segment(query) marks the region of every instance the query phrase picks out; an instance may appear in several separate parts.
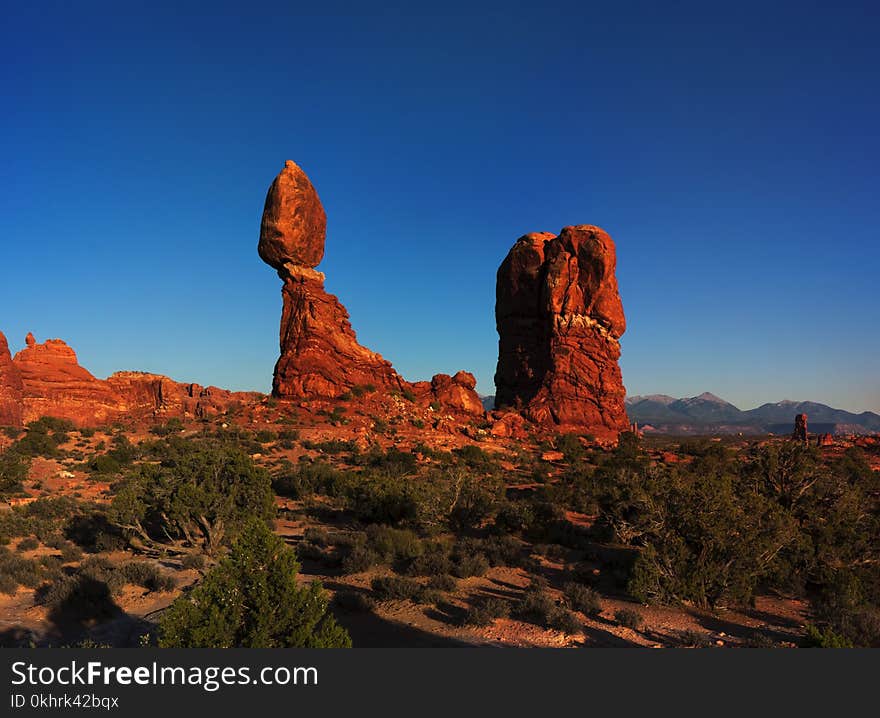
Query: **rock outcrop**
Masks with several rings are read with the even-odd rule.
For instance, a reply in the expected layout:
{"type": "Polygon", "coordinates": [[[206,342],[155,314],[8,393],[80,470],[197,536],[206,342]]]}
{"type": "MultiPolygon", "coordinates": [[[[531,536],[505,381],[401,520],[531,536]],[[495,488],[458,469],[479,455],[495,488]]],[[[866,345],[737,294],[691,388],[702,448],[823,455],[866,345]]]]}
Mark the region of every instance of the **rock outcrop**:
{"type": "Polygon", "coordinates": [[[616,252],[612,239],[598,227],[583,225],[565,227],[558,236],[547,233],[529,233],[517,241],[498,270],[496,292],[496,324],[499,335],[499,356],[496,374],[496,409],[511,408],[521,411],[530,420],[546,426],[589,433],[607,441],[630,427],[624,406],[625,392],[618,363],[620,355],[619,339],[627,328],[615,276],[616,252]]]}
{"type": "Polygon", "coordinates": [[[105,423],[123,413],[126,407],[122,399],[105,383],[96,378],[79,364],[74,350],[60,339],[50,339],[43,343],[37,343],[32,334],[28,334],[25,348],[16,354],[13,361],[20,373],[22,381],[22,421],[26,423],[47,416],[68,419],[82,425],[95,425],[105,423]]]}
{"type": "Polygon", "coordinates": [[[68,419],[78,426],[96,426],[122,420],[140,420],[149,421],[172,418],[207,418],[226,413],[232,405],[254,404],[264,396],[253,392],[232,392],[214,387],[203,387],[197,384],[176,382],[164,376],[141,372],[117,372],[105,380],[98,379],[79,364],[74,350],[60,339],[51,339],[41,344],[29,333],[26,338],[26,347],[10,359],[5,337],[0,333],[0,425],[19,426],[46,416],[68,419]]]}
{"type": "Polygon", "coordinates": [[[337,298],[324,290],[324,274],[315,270],[324,253],[326,216],[316,191],[302,169],[289,159],[269,188],[263,213],[258,250],[260,257],[277,271],[283,282],[282,293],[283,305],[280,332],[280,358],[276,364],[273,379],[273,396],[294,400],[335,399],[349,392],[353,387],[370,385],[382,390],[412,393],[423,403],[439,402],[446,411],[467,414],[483,414],[484,410],[474,389],[475,381],[471,375],[461,371],[453,377],[437,374],[431,382],[407,383],[383,357],[359,344],[347,311],[337,298]]]}
{"type": "Polygon", "coordinates": [[[0,331],[0,426],[12,426],[17,427],[21,425],[22,417],[22,383],[20,374],[13,362],[5,335],[0,331]]]}
{"type": "Polygon", "coordinates": [[[795,415],[795,426],[792,435],[792,439],[795,441],[801,442],[806,444],[808,440],[808,415],[804,413],[795,415]]]}

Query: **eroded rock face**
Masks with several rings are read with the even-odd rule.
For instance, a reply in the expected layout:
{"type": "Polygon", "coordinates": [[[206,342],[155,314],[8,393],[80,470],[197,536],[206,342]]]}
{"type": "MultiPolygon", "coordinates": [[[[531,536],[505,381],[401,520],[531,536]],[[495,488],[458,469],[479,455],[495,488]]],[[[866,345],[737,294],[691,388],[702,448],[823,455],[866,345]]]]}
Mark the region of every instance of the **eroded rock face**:
{"type": "Polygon", "coordinates": [[[280,398],[302,400],[338,398],[357,386],[371,385],[382,390],[412,393],[419,403],[439,402],[447,412],[481,415],[485,412],[475,391],[475,379],[464,371],[453,376],[437,375],[429,382],[407,383],[383,357],[359,344],[347,311],[337,298],[324,290],[324,275],[314,269],[323,255],[326,217],[317,195],[308,178],[295,163],[289,161],[269,188],[261,226],[259,253],[261,258],[276,269],[283,282],[282,292],[283,306],[280,330],[280,357],[274,370],[273,395],[280,398]]]}
{"type": "Polygon", "coordinates": [[[624,405],[625,391],[618,363],[620,355],[619,339],[627,328],[616,281],[616,251],[612,239],[601,229],[592,225],[566,226],[557,237],[548,233],[531,233],[519,238],[498,270],[496,292],[496,324],[499,335],[499,357],[496,375],[496,408],[514,407],[535,423],[594,434],[597,438],[612,439],[629,427],[624,405]]]}
{"type": "Polygon", "coordinates": [[[125,411],[124,401],[105,383],[97,379],[88,371],[79,365],[74,350],[60,339],[50,339],[40,345],[30,333],[26,340],[27,347],[16,354],[13,361],[20,373],[22,381],[22,421],[26,423],[47,416],[68,419],[80,425],[95,425],[109,421],[125,411]]]}
{"type": "Polygon", "coordinates": [[[225,413],[231,405],[255,403],[263,396],[249,392],[232,392],[217,388],[176,382],[165,376],[141,372],[117,372],[105,380],[98,379],[79,364],[74,350],[61,340],[53,339],[40,344],[30,333],[26,338],[26,347],[11,360],[5,338],[0,333],[0,424],[19,426],[46,416],[68,419],[78,426],[97,426],[120,420],[151,420],[173,418],[206,418],[225,413]]]}
{"type": "Polygon", "coordinates": [[[20,373],[13,362],[5,335],[0,331],[0,426],[12,426],[17,427],[21,425],[22,384],[20,373]]]}
{"type": "Polygon", "coordinates": [[[338,299],[324,290],[324,275],[309,268],[287,265],[279,273],[284,281],[282,290],[283,304],[280,335],[280,357],[275,368],[273,383],[273,395],[284,398],[335,398],[347,392],[354,386],[371,384],[379,388],[400,390],[404,383],[394,370],[390,363],[378,354],[360,345],[350,324],[348,312],[338,299]]]}

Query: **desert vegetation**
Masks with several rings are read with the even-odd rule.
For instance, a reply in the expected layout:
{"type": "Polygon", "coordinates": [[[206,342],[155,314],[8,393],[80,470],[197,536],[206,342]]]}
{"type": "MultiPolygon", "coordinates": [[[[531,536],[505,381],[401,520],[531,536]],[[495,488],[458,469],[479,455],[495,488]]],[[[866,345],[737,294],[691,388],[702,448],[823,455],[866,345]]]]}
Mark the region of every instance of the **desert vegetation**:
{"type": "Polygon", "coordinates": [[[644,440],[626,433],[614,449],[601,448],[589,436],[545,436],[508,446],[471,440],[447,448],[375,434],[366,444],[346,436],[344,425],[328,438],[283,422],[255,431],[239,425],[160,425],[143,434],[121,426],[81,432],[66,423],[43,419],[20,432],[9,432],[0,459],[2,486],[13,507],[0,515],[0,593],[16,600],[25,595],[59,626],[75,623],[80,634],[62,631],[52,642],[77,640],[120,618],[131,601],[158,608],[138,624],[139,642],[186,646],[355,646],[360,616],[407,615],[465,642],[485,643],[492,636],[574,645],[595,634],[622,642],[699,647],[729,642],[731,637],[705,627],[728,616],[759,615],[757,601],[787,601],[805,608],[787,636],[745,630],[737,645],[870,646],[880,645],[880,522],[878,473],[871,468],[871,449],[852,447],[830,454],[791,441],[644,440]],[[53,462],[84,478],[79,490],[51,491],[31,475],[39,462],[53,462]],[[660,629],[656,615],[699,618],[660,629]]]}

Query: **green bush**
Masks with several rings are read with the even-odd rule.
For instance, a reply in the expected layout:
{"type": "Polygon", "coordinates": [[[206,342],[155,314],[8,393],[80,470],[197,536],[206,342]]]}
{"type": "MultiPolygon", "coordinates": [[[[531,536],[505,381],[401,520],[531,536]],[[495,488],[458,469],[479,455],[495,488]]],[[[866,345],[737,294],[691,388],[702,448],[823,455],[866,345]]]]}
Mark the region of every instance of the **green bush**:
{"type": "Polygon", "coordinates": [[[141,464],[120,486],[110,505],[108,518],[144,546],[155,549],[167,548],[169,541],[185,543],[198,548],[211,555],[235,539],[242,527],[254,516],[267,521],[275,514],[274,498],[268,473],[237,447],[222,443],[178,440],[157,448],[165,454],[160,464],[141,464]]]}
{"type": "Polygon", "coordinates": [[[227,557],[211,570],[194,590],[177,598],[160,620],[159,646],[164,647],[348,647],[352,644],[347,633],[327,611],[328,602],[320,583],[314,582],[308,587],[298,587],[296,578],[299,568],[295,553],[259,519],[253,519],[245,525],[227,557]]]}
{"type": "Polygon", "coordinates": [[[805,642],[806,647],[815,648],[852,648],[853,644],[844,637],[836,633],[831,629],[827,627],[822,629],[813,624],[809,624],[807,627],[805,642]]]}

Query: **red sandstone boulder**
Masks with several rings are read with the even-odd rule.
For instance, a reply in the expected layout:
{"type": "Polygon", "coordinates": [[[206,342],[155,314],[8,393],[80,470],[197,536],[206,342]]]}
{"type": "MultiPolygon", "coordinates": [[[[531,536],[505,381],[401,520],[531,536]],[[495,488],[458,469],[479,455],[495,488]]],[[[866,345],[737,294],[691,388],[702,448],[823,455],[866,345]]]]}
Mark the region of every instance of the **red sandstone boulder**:
{"type": "Polygon", "coordinates": [[[326,226],[326,215],[317,193],[304,171],[289,159],[270,187],[267,195],[262,218],[258,251],[261,258],[276,269],[281,270],[285,264],[314,268],[319,264],[323,256],[326,226]]]}
{"type": "Polygon", "coordinates": [[[496,375],[496,408],[510,407],[520,410],[532,421],[557,428],[591,433],[601,439],[614,439],[629,427],[624,404],[625,392],[618,363],[620,352],[619,340],[626,326],[616,280],[616,251],[612,239],[598,227],[583,225],[564,228],[558,237],[543,232],[520,237],[498,270],[496,294],[496,323],[499,334],[499,357],[496,375]]]}
{"type": "Polygon", "coordinates": [[[493,412],[491,416],[494,421],[490,429],[490,434],[495,437],[500,438],[505,438],[524,439],[528,437],[528,432],[527,423],[521,414],[511,411],[506,412],[493,412]]]}
{"type": "Polygon", "coordinates": [[[431,381],[431,387],[432,401],[440,404],[445,411],[476,415],[483,415],[485,411],[479,397],[475,391],[476,379],[471,373],[460,371],[451,377],[445,374],[436,374],[431,381]]]}
{"type": "Polygon", "coordinates": [[[22,382],[20,372],[13,362],[5,335],[0,331],[0,426],[10,426],[19,427],[22,423],[22,382]]]}

